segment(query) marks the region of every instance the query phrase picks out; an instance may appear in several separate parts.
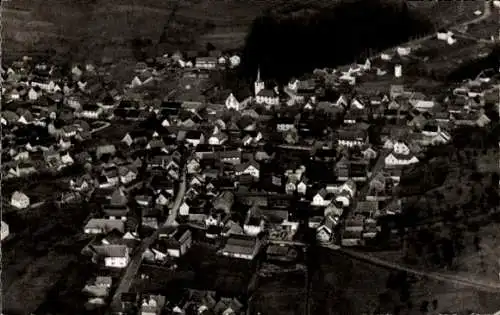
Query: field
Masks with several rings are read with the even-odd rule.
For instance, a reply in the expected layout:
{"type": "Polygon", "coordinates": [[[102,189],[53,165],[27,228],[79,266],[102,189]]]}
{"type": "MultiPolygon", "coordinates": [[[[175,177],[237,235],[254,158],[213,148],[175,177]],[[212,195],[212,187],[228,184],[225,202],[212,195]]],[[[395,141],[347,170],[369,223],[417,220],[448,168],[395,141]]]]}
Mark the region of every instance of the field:
{"type": "Polygon", "coordinates": [[[498,41],[499,31],[499,21],[498,16],[493,16],[488,19],[484,20],[479,23],[468,26],[467,30],[466,30],[465,34],[474,38],[481,39],[490,40],[493,35],[498,41]]]}
{"type": "MultiPolygon", "coordinates": [[[[336,253],[322,253],[320,274],[313,284],[313,310],[322,314],[369,314],[379,307],[379,313],[393,313],[394,307],[398,306],[403,310],[403,314],[420,314],[419,309],[423,302],[437,300],[437,311],[443,313],[463,312],[469,310],[480,313],[492,314],[500,308],[500,300],[498,295],[481,292],[468,288],[421,278],[407,277],[408,289],[408,294],[405,299],[402,290],[392,287],[389,282],[390,271],[346,258],[336,253]]],[[[401,284],[402,280],[396,280],[396,285],[401,284]]],[[[398,276],[394,272],[392,276],[398,276]]]]}
{"type": "MultiPolygon", "coordinates": [[[[4,5],[3,16],[4,41],[2,49],[5,55],[10,56],[43,51],[49,49],[54,49],[62,56],[70,55],[76,59],[97,59],[103,56],[125,59],[133,59],[132,40],[136,38],[147,38],[154,42],[158,40],[165,25],[169,24],[167,37],[170,45],[166,45],[166,49],[201,49],[209,41],[222,50],[240,48],[244,41],[248,29],[254,18],[260,15],[264,10],[276,7],[281,8],[290,7],[299,2],[279,0],[269,1],[258,0],[244,1],[240,0],[222,1],[193,0],[189,1],[170,0],[161,2],[150,0],[145,1],[131,0],[117,0],[110,2],[102,0],[91,0],[75,2],[67,0],[18,0],[8,2],[4,5]],[[179,5],[171,21],[169,18],[172,10],[179,5]]],[[[481,1],[464,1],[463,7],[449,3],[425,4],[413,2],[409,4],[410,9],[420,12],[435,22],[436,26],[469,19],[472,11],[482,6],[481,1]]],[[[323,7],[335,5],[335,1],[325,1],[316,0],[307,2],[313,5],[323,7]]]]}
{"type": "Polygon", "coordinates": [[[5,214],[3,219],[9,223],[11,230],[15,235],[11,240],[2,246],[2,267],[3,307],[10,314],[26,314],[34,311],[44,302],[49,291],[64,274],[70,264],[78,259],[82,244],[78,240],[80,227],[87,215],[86,208],[70,208],[59,210],[53,207],[41,207],[29,215],[20,216],[16,213],[5,214]]]}
{"type": "Polygon", "coordinates": [[[306,296],[305,285],[305,278],[303,272],[281,275],[277,275],[270,278],[260,278],[258,281],[257,288],[250,301],[250,314],[266,313],[279,315],[280,314],[305,314],[305,300],[306,296]]]}

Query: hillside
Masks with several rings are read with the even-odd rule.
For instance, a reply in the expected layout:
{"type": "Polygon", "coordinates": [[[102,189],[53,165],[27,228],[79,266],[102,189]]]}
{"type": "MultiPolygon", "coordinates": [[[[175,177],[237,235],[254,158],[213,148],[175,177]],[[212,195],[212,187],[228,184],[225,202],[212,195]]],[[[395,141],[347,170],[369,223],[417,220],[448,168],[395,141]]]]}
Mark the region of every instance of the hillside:
{"type": "MultiPolygon", "coordinates": [[[[132,39],[145,38],[154,42],[158,40],[168,19],[168,43],[162,47],[162,51],[176,48],[185,49],[200,49],[209,41],[222,49],[231,49],[243,47],[245,37],[253,20],[267,10],[275,8],[293,8],[299,1],[272,0],[274,1],[254,0],[245,1],[241,0],[213,1],[201,0],[180,1],[176,0],[161,1],[147,0],[115,0],[111,1],[97,0],[82,0],[78,1],[62,0],[16,0],[5,3],[2,13],[3,27],[3,57],[17,57],[21,54],[33,53],[57,55],[79,59],[97,59],[104,55],[125,59],[134,59],[132,39]],[[169,20],[170,13],[177,4],[180,4],[173,18],[169,20]]],[[[470,14],[470,9],[460,11],[453,3],[440,4],[437,9],[423,2],[411,1],[410,11],[426,10],[425,15],[438,25],[443,21],[442,16],[435,13],[440,11],[450,20],[463,19],[465,15],[470,14]]],[[[306,5],[324,8],[329,8],[337,5],[339,1],[309,0],[306,5]]]]}

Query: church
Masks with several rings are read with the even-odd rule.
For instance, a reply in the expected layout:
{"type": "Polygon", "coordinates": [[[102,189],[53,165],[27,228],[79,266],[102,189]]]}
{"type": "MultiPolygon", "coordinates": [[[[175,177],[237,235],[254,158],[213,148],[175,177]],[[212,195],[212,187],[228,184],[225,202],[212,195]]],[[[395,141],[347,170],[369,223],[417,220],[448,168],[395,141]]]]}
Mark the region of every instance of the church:
{"type": "Polygon", "coordinates": [[[257,104],[270,105],[279,105],[279,95],[278,88],[270,89],[265,89],[265,83],[261,80],[260,73],[260,67],[257,72],[257,77],[254,83],[254,91],[255,99],[257,104]]]}

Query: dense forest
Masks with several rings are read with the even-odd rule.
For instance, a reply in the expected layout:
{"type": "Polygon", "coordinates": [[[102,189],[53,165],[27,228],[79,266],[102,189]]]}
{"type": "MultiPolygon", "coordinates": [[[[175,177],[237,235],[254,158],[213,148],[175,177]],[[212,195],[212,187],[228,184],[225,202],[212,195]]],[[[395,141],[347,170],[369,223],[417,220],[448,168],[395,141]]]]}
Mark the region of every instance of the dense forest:
{"type": "Polygon", "coordinates": [[[241,72],[242,76],[251,78],[255,76],[256,69],[259,64],[264,77],[281,81],[293,76],[312,71],[315,67],[332,67],[354,61],[376,51],[396,45],[408,39],[431,31],[431,24],[425,19],[410,12],[405,2],[393,3],[381,0],[359,0],[355,1],[342,1],[337,5],[330,8],[315,8],[308,5],[299,4],[267,12],[255,19],[247,36],[243,54],[241,72]]]}

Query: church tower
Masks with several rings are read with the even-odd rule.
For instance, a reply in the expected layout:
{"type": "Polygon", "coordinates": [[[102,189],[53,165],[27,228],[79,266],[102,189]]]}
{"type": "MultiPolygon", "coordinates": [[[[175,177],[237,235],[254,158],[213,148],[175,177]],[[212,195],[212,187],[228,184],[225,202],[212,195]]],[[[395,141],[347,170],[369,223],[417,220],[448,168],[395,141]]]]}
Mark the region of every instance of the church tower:
{"type": "Polygon", "coordinates": [[[265,88],[264,82],[261,80],[260,73],[260,65],[257,70],[257,77],[255,82],[254,83],[254,90],[255,96],[257,96],[259,92],[265,88]]]}

